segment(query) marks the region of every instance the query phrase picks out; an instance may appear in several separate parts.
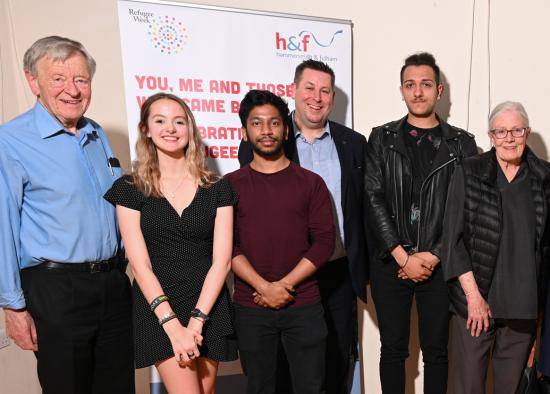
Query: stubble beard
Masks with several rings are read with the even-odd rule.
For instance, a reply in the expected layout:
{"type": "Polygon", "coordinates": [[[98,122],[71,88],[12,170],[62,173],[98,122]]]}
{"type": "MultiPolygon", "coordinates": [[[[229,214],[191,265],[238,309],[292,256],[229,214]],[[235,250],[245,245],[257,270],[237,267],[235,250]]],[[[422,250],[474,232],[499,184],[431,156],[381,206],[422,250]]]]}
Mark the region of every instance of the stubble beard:
{"type": "Polygon", "coordinates": [[[266,150],[259,147],[259,144],[253,143],[252,144],[252,148],[254,152],[255,153],[260,156],[267,159],[271,159],[277,157],[281,155],[283,151],[283,145],[280,140],[276,140],[277,144],[278,145],[274,146],[271,150],[266,150]]]}

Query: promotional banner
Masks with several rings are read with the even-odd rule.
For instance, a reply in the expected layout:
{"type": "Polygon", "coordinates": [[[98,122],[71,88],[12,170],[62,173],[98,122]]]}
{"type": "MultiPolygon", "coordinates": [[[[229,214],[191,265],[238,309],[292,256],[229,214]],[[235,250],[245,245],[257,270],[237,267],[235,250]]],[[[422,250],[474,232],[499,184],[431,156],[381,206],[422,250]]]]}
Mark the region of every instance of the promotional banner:
{"type": "MultiPolygon", "coordinates": [[[[124,75],[126,104],[130,145],[133,159],[141,104],[150,95],[159,92],[173,93],[186,101],[194,115],[204,143],[209,167],[222,175],[238,169],[238,148],[242,135],[238,112],[240,100],[250,89],[266,89],[282,97],[293,110],[293,79],[295,67],[305,59],[315,59],[327,63],[336,73],[336,104],[331,119],[352,127],[352,47],[351,22],[286,14],[280,14],[179,3],[128,1],[118,0],[118,7],[124,75]]],[[[230,376],[241,373],[238,362],[220,365],[220,375],[230,376]]],[[[218,389],[221,394],[243,392],[237,382],[218,389]]]]}

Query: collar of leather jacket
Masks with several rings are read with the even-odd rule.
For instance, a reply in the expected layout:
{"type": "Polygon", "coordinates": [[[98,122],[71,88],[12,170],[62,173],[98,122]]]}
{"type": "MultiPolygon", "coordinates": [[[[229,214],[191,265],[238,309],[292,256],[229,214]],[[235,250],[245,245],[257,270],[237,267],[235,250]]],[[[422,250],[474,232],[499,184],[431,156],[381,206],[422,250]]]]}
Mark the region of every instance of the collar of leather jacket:
{"type": "MultiPolygon", "coordinates": [[[[437,119],[441,128],[442,138],[446,140],[455,139],[459,137],[463,133],[470,134],[462,130],[458,129],[450,125],[444,121],[436,114],[437,119]]],[[[406,115],[399,120],[391,122],[385,125],[384,128],[389,131],[394,133],[398,133],[403,132],[406,121],[407,121],[408,115],[406,115]]]]}
{"type": "MultiPolygon", "coordinates": [[[[462,152],[460,140],[469,135],[473,138],[473,135],[461,129],[452,126],[445,122],[436,114],[441,130],[442,143],[438,149],[438,152],[434,160],[434,166],[436,167],[447,162],[449,157],[462,156],[462,152]]],[[[399,120],[388,123],[381,127],[389,134],[391,133],[396,138],[391,138],[392,142],[389,146],[390,149],[393,149],[406,157],[408,157],[405,141],[403,136],[405,123],[407,120],[407,115],[399,120]]]]}

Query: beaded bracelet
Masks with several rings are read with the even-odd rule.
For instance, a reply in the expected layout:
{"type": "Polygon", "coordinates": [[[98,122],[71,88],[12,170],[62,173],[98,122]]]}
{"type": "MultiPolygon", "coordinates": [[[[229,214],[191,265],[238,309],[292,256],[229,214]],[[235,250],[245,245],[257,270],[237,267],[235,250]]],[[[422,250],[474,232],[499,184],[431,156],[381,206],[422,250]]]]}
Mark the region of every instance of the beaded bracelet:
{"type": "Polygon", "coordinates": [[[162,317],[158,319],[159,325],[163,326],[164,324],[173,319],[177,318],[176,314],[173,312],[171,312],[162,317]]]}
{"type": "Polygon", "coordinates": [[[150,307],[151,311],[153,311],[162,303],[169,300],[169,298],[165,295],[164,294],[157,297],[151,302],[150,307]]]}

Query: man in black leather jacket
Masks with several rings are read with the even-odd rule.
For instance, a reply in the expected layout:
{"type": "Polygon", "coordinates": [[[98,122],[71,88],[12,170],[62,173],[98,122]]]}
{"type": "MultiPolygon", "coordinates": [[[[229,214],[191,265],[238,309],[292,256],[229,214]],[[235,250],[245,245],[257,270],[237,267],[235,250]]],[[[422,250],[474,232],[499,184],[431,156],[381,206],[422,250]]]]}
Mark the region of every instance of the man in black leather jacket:
{"type": "Polygon", "coordinates": [[[373,129],[368,141],[365,184],[367,203],[366,223],[372,242],[369,249],[371,288],[377,314],[381,339],[380,377],[383,393],[397,394],[405,392],[405,361],[408,356],[410,317],[413,296],[417,304],[420,340],[424,364],[424,393],[442,394],[447,390],[447,352],[449,313],[449,303],[446,285],[440,267],[442,224],[449,181],[456,165],[463,158],[477,153],[476,144],[472,135],[443,121],[434,111],[443,90],[439,68],[431,54],[421,53],[407,57],[401,71],[401,93],[409,112],[404,118],[373,129]]]}

